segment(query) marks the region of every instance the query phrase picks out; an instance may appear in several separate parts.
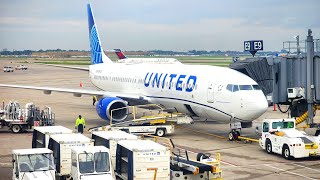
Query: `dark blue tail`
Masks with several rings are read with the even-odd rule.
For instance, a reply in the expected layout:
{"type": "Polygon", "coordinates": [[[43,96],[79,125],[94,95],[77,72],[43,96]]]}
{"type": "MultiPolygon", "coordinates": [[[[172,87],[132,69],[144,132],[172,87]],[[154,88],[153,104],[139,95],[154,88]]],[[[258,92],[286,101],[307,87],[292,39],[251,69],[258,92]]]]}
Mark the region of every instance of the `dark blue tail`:
{"type": "Polygon", "coordinates": [[[103,49],[101,45],[100,39],[99,37],[97,28],[94,20],[94,16],[92,12],[90,4],[87,4],[88,22],[89,32],[89,36],[91,52],[91,62],[92,64],[107,63],[112,63],[112,61],[104,54],[103,49]]]}

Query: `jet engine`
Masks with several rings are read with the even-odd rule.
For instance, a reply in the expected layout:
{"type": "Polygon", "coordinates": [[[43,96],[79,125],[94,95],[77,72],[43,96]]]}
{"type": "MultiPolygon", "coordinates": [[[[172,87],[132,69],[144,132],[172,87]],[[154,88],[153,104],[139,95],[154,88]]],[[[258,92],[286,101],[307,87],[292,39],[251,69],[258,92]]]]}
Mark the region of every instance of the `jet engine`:
{"type": "Polygon", "coordinates": [[[96,108],[97,113],[102,119],[110,121],[112,119],[112,123],[113,122],[119,122],[123,121],[127,118],[129,109],[124,107],[127,107],[127,102],[117,97],[106,97],[108,98],[103,98],[97,103],[96,108]],[[112,118],[111,117],[111,110],[112,112],[112,118]],[[123,109],[118,109],[121,108],[123,109]],[[114,110],[117,109],[119,110],[114,110]]]}

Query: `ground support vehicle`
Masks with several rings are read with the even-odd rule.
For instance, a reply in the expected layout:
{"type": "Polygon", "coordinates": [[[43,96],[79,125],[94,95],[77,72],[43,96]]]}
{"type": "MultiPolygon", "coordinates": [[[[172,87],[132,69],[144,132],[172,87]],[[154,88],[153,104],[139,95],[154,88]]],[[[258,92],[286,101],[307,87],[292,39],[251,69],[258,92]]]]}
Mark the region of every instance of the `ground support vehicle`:
{"type": "Polygon", "coordinates": [[[10,66],[4,66],[3,71],[6,72],[13,72],[14,71],[12,67],[10,66]]]}
{"type": "Polygon", "coordinates": [[[153,179],[162,180],[166,180],[170,179],[170,152],[169,148],[152,141],[148,140],[124,140],[118,142],[116,156],[116,176],[121,179],[130,179],[148,180],[153,179]]]}
{"type": "Polygon", "coordinates": [[[92,134],[92,138],[94,141],[94,145],[97,146],[103,146],[107,147],[110,151],[110,155],[113,169],[115,170],[116,162],[116,153],[117,143],[122,140],[137,140],[138,138],[138,137],[132,134],[127,133],[123,131],[119,131],[115,130],[116,131],[93,131],[92,134]]]}
{"type": "Polygon", "coordinates": [[[114,130],[120,130],[128,133],[135,134],[153,134],[158,136],[161,137],[165,136],[166,134],[170,134],[174,133],[174,125],[131,125],[127,126],[113,126],[109,129],[114,130]]]}
{"type": "Polygon", "coordinates": [[[12,179],[15,180],[55,180],[55,167],[53,161],[53,152],[50,150],[46,148],[38,148],[34,149],[17,149],[12,151],[12,155],[13,159],[12,158],[13,166],[13,175],[12,179]]]}
{"type": "Polygon", "coordinates": [[[45,107],[45,109],[40,111],[41,110],[32,103],[28,103],[26,104],[24,109],[22,108],[21,107],[19,103],[15,101],[11,101],[5,106],[4,106],[3,110],[0,110],[0,128],[7,127],[14,133],[24,132],[25,131],[29,129],[32,129],[33,126],[49,126],[54,125],[55,118],[55,114],[52,111],[50,107],[45,107]]]}
{"type": "Polygon", "coordinates": [[[185,157],[184,157],[180,154],[178,154],[172,153],[173,157],[171,162],[170,164],[171,176],[170,180],[183,180],[187,179],[192,180],[201,180],[205,179],[216,180],[221,180],[222,178],[222,171],[220,168],[220,155],[221,154],[217,153],[215,158],[209,157],[212,155],[209,153],[198,153],[197,156],[197,161],[191,160],[190,160],[188,156],[187,151],[185,151],[185,157]]]}
{"type": "Polygon", "coordinates": [[[27,66],[23,65],[18,65],[14,68],[17,70],[27,70],[27,66]]]}
{"type": "Polygon", "coordinates": [[[74,133],[70,134],[55,134],[50,136],[48,148],[52,150],[54,158],[54,162],[56,166],[56,172],[58,176],[62,179],[69,177],[70,177],[71,171],[71,148],[76,147],[78,146],[83,147],[93,146],[93,140],[81,134],[77,134],[74,133]]]}
{"type": "Polygon", "coordinates": [[[115,178],[113,170],[111,164],[109,149],[103,146],[90,146],[88,147],[73,147],[71,150],[71,178],[69,179],[76,180],[85,180],[89,179],[100,180],[114,180],[115,178]]]}
{"type": "Polygon", "coordinates": [[[189,124],[193,123],[193,119],[189,116],[179,113],[165,113],[163,109],[158,105],[152,104],[147,105],[137,106],[131,106],[113,110],[112,109],[111,114],[115,113],[115,111],[121,110],[125,108],[132,108],[132,110],[129,110],[133,116],[133,119],[123,122],[115,124],[112,124],[112,118],[110,122],[110,125],[92,128],[88,130],[91,132],[93,131],[110,130],[121,130],[129,133],[138,134],[150,135],[151,134],[156,135],[160,137],[167,135],[165,134],[170,134],[174,133],[174,124],[189,124]],[[145,112],[145,110],[139,110],[143,107],[152,109],[148,112],[145,112]]]}
{"type": "Polygon", "coordinates": [[[320,136],[311,136],[302,131],[297,130],[295,126],[295,119],[265,119],[262,123],[262,133],[261,137],[259,141],[260,146],[268,152],[266,153],[274,153],[282,155],[284,158],[288,159],[297,158],[301,158],[313,156],[320,156],[320,136]]]}
{"type": "Polygon", "coordinates": [[[58,134],[69,134],[74,132],[72,130],[62,126],[37,126],[39,127],[35,127],[33,131],[32,142],[32,148],[48,148],[49,139],[51,135],[58,134]]]}

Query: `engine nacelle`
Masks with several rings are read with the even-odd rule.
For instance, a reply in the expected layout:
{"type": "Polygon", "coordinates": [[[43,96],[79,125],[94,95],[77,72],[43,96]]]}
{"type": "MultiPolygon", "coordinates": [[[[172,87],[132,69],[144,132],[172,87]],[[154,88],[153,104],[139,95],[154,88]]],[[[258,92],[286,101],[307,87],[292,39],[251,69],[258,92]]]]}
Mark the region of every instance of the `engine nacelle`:
{"type": "Polygon", "coordinates": [[[123,107],[127,107],[127,102],[117,97],[109,97],[107,98],[103,98],[97,103],[96,108],[97,113],[102,119],[111,121],[111,110],[113,110],[112,113],[112,122],[119,122],[123,121],[127,118],[129,109],[123,107]],[[113,109],[119,109],[117,108],[122,108],[124,109],[115,110],[113,109]]]}

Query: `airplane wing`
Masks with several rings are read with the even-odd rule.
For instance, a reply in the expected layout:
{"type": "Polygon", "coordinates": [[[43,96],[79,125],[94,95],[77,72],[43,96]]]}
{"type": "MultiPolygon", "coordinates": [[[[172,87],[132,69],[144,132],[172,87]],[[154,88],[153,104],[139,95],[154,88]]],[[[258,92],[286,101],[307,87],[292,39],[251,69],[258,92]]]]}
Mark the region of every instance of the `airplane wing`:
{"type": "Polygon", "coordinates": [[[80,97],[83,95],[96,95],[102,97],[118,97],[129,102],[134,102],[132,103],[141,102],[139,103],[144,102],[144,103],[148,102],[147,98],[145,96],[141,95],[141,96],[136,94],[118,93],[108,92],[104,91],[80,89],[60,88],[48,87],[44,87],[28,86],[20,85],[4,84],[0,84],[0,87],[16,88],[25,89],[40,90],[44,92],[44,94],[50,94],[53,92],[51,91],[57,92],[70,93],[74,95],[76,97],[80,97]]]}
{"type": "Polygon", "coordinates": [[[43,65],[57,67],[70,69],[81,70],[85,71],[89,71],[89,68],[83,67],[68,66],[61,65],[49,64],[41,64],[43,65]]]}

